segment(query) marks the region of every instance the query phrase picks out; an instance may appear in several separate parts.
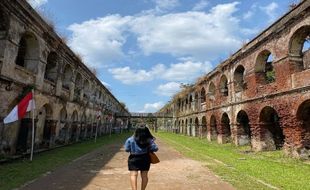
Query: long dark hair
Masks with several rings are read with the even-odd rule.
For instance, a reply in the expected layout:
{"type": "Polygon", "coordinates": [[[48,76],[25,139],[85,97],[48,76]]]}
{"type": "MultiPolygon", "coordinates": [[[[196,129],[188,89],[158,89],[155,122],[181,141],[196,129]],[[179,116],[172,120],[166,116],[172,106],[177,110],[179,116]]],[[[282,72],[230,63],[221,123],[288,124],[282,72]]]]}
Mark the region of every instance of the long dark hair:
{"type": "Polygon", "coordinates": [[[153,135],[152,135],[150,131],[146,126],[142,125],[138,127],[135,131],[134,135],[134,139],[140,148],[145,148],[149,146],[151,142],[152,139],[155,139],[153,135]]]}

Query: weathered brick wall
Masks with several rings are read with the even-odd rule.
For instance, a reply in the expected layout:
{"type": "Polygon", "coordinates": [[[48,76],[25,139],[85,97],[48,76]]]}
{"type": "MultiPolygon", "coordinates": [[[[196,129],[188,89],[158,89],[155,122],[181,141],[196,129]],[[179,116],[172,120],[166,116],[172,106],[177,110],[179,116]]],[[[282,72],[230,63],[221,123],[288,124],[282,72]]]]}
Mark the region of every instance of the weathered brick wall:
{"type": "MultiPolygon", "coordinates": [[[[36,136],[35,140],[37,148],[49,148],[56,142],[64,141],[64,143],[72,142],[87,137],[91,137],[94,133],[94,127],[97,121],[96,117],[98,109],[101,112],[101,117],[99,131],[103,131],[108,132],[107,127],[111,127],[114,122],[111,118],[115,119],[115,114],[124,115],[130,115],[105,86],[100,81],[68,47],[60,37],[54,32],[53,27],[47,24],[31,7],[25,0],[2,0],[0,4],[0,96],[0,122],[18,102],[18,98],[24,93],[25,89],[35,87],[35,95],[36,107],[35,118],[36,136]],[[45,77],[48,71],[46,67],[50,66],[47,57],[54,52],[56,56],[54,69],[54,81],[51,81],[45,77]],[[18,65],[16,61],[20,51],[21,44],[22,39],[26,40],[27,47],[26,52],[23,58],[24,65],[18,65]],[[79,75],[79,81],[75,80],[79,75]]],[[[21,148],[24,152],[29,148],[31,128],[30,115],[28,113],[25,119],[6,125],[0,124],[0,153],[9,154],[13,154],[21,148]]]]}
{"type": "MultiPolygon", "coordinates": [[[[309,159],[310,155],[310,148],[309,150],[310,139],[309,124],[297,117],[297,111],[303,103],[310,100],[310,53],[307,51],[301,54],[302,41],[310,35],[310,1],[304,1],[288,13],[229,58],[195,84],[193,87],[186,89],[191,94],[198,93],[201,99],[200,91],[203,87],[206,92],[206,103],[199,106],[193,111],[188,109],[181,111],[176,105],[174,110],[175,120],[184,122],[190,118],[201,117],[202,113],[207,119],[207,134],[209,140],[215,140],[216,136],[218,143],[224,143],[229,142],[229,132],[225,126],[221,124],[221,118],[225,112],[228,116],[230,121],[231,139],[235,144],[244,144],[249,141],[254,150],[273,150],[283,145],[285,152],[294,156],[309,159]],[[266,81],[266,63],[262,62],[263,58],[270,52],[273,58],[272,63],[275,80],[270,82],[266,81]],[[247,135],[237,120],[237,116],[240,111],[244,111],[249,121],[250,130],[247,135]],[[240,64],[244,69],[243,77],[244,83],[237,87],[234,73],[240,64]],[[227,77],[228,96],[224,96],[221,90],[221,79],[224,75],[227,77]],[[216,131],[212,129],[211,116],[214,116],[216,121],[216,131]],[[212,97],[209,92],[211,82],[215,87],[215,93],[212,97]]],[[[185,91],[180,93],[173,102],[184,101],[189,95],[183,96],[185,91]]]]}

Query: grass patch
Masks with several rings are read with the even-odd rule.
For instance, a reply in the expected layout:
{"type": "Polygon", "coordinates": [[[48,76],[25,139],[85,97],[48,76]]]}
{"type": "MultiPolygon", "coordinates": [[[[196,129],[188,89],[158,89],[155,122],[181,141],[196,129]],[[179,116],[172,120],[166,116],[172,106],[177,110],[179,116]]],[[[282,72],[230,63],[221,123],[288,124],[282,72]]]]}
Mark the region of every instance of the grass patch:
{"type": "Polygon", "coordinates": [[[58,167],[62,166],[83,155],[104,145],[115,143],[123,143],[127,137],[132,134],[126,133],[121,134],[117,134],[110,136],[103,136],[97,139],[97,143],[94,143],[94,140],[87,141],[80,143],[60,148],[39,154],[34,156],[33,162],[30,162],[29,159],[20,160],[14,161],[16,162],[0,165],[0,190],[8,190],[19,187],[27,182],[32,180],[49,171],[53,170],[58,167]]]}
{"type": "Polygon", "coordinates": [[[168,133],[160,132],[156,135],[186,156],[201,161],[210,169],[223,179],[231,184],[238,189],[245,190],[251,189],[252,190],[257,189],[261,190],[266,189],[271,189],[275,187],[279,189],[304,190],[310,189],[310,165],[302,161],[285,156],[282,151],[260,152],[255,153],[250,151],[250,147],[244,146],[239,147],[229,144],[220,145],[215,142],[209,142],[205,139],[201,139],[168,133]]]}

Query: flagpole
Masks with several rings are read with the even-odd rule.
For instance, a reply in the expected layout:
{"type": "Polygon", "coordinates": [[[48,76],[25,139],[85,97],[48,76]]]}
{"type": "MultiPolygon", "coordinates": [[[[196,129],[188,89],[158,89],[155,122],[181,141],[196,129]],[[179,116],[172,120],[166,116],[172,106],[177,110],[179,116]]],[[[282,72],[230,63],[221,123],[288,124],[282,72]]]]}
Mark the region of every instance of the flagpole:
{"type": "Polygon", "coordinates": [[[34,122],[34,98],[35,100],[34,95],[34,89],[32,89],[32,95],[33,99],[31,107],[32,106],[31,112],[32,114],[32,141],[31,148],[30,161],[34,160],[33,159],[34,143],[34,137],[35,139],[34,134],[35,134],[34,129],[35,131],[34,122]]]}

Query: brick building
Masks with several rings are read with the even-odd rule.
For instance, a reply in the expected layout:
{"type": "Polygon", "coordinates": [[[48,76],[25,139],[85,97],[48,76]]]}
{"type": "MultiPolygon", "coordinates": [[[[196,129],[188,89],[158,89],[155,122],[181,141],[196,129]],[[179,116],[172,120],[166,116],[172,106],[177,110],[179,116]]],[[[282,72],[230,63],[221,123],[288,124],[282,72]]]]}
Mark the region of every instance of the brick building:
{"type": "Polygon", "coordinates": [[[310,155],[310,53],[309,48],[310,26],[310,1],[305,0],[295,7],[226,60],[218,65],[214,70],[199,79],[195,84],[188,86],[173,97],[172,101],[158,112],[173,114],[172,128],[181,133],[193,136],[200,136],[219,143],[233,143],[237,145],[243,145],[250,144],[253,150],[258,151],[267,150],[284,149],[287,154],[297,157],[309,159],[310,155]]]}
{"type": "Polygon", "coordinates": [[[29,112],[25,119],[4,126],[2,122],[4,118],[28,90],[35,87],[36,113],[35,112],[36,139],[35,137],[36,148],[49,148],[59,144],[63,144],[93,137],[97,122],[99,125],[99,134],[106,133],[112,125],[123,125],[127,123],[126,119],[121,120],[115,118],[115,114],[122,115],[130,115],[124,107],[88,68],[83,63],[80,58],[73,53],[59,36],[54,31],[53,26],[47,24],[33,8],[24,0],[1,0],[0,3],[0,154],[11,154],[22,153],[29,150],[31,139],[31,121],[29,112]],[[96,118],[98,110],[102,115],[99,120],[96,118]]]}

